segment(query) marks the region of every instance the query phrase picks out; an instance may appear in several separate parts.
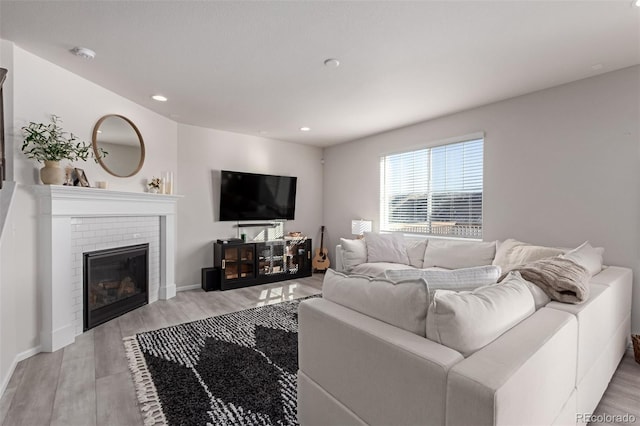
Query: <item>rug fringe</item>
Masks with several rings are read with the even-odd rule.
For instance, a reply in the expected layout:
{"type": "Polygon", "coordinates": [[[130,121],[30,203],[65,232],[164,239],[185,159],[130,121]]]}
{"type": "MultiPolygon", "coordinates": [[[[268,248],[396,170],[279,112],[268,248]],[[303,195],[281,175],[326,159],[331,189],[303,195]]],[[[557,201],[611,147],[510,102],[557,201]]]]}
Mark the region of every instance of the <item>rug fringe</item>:
{"type": "Polygon", "coordinates": [[[136,389],[137,396],[140,404],[144,419],[145,426],[163,425],[167,425],[167,421],[162,409],[159,397],[138,342],[135,335],[123,339],[125,348],[125,352],[129,362],[129,367],[132,372],[136,389]]]}

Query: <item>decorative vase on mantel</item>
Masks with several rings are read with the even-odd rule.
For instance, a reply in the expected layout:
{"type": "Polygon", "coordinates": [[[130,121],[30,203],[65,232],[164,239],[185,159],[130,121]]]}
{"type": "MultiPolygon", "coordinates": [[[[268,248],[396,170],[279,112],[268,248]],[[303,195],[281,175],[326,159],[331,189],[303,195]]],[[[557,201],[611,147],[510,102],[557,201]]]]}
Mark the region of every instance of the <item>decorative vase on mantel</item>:
{"type": "Polygon", "coordinates": [[[62,185],[65,181],[66,174],[65,170],[61,167],[59,161],[44,161],[44,167],[40,169],[40,177],[43,184],[56,185],[62,185]]]}

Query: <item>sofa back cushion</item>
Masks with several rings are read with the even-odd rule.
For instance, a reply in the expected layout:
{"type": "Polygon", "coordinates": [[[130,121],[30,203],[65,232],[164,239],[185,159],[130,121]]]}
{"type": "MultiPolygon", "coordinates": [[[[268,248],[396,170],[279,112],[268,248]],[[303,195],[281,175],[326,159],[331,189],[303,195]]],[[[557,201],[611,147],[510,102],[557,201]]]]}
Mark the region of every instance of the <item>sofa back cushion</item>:
{"type": "Polygon", "coordinates": [[[367,251],[367,262],[389,262],[409,265],[409,260],[405,243],[404,235],[399,233],[382,234],[371,232],[364,232],[367,251]]]}
{"type": "Polygon", "coordinates": [[[418,240],[406,240],[406,248],[409,261],[409,265],[416,268],[423,268],[424,256],[428,241],[427,239],[422,239],[418,240]]]}
{"type": "Polygon", "coordinates": [[[554,257],[564,253],[564,250],[558,248],[532,245],[513,239],[507,239],[498,246],[493,264],[501,267],[504,274],[508,272],[517,266],[522,265],[548,257],[554,257]]]}
{"type": "Polygon", "coordinates": [[[592,247],[588,241],[586,241],[578,247],[559,256],[571,260],[585,268],[591,276],[598,274],[602,269],[604,248],[600,247],[592,247]]]}
{"type": "Polygon", "coordinates": [[[473,290],[480,287],[497,283],[497,281],[501,274],[501,267],[489,265],[476,267],[451,270],[426,270],[422,269],[386,270],[385,273],[386,278],[394,282],[409,279],[423,278],[426,282],[431,300],[436,290],[442,289],[456,291],[466,291],[473,290]]]}
{"type": "Polygon", "coordinates": [[[496,253],[496,242],[463,241],[439,239],[430,239],[427,245],[424,256],[423,268],[434,267],[439,267],[451,269],[467,268],[477,266],[491,265],[496,253]]]}
{"type": "Polygon", "coordinates": [[[533,297],[527,286],[517,274],[513,274],[501,283],[479,288],[471,292],[458,292],[446,290],[436,290],[428,309],[426,337],[431,340],[458,351],[467,357],[496,339],[508,330],[535,312],[535,305],[533,297]]]}
{"type": "Polygon", "coordinates": [[[342,266],[345,272],[351,272],[356,266],[367,262],[367,247],[365,241],[362,239],[347,239],[341,238],[342,258],[342,266]]]}
{"type": "Polygon", "coordinates": [[[426,319],[428,304],[426,282],[422,279],[405,280],[395,283],[385,279],[356,275],[347,275],[328,269],[325,275],[322,289],[324,298],[333,302],[415,334],[425,337],[426,333],[426,319]]]}

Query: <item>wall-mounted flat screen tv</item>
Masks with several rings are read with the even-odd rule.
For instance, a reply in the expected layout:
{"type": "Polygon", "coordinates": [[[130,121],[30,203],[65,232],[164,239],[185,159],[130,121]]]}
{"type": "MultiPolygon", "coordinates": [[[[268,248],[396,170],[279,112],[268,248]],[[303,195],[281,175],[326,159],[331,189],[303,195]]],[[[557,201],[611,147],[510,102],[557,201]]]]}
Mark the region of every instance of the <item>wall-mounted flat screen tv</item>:
{"type": "Polygon", "coordinates": [[[220,204],[220,221],[270,220],[279,219],[294,220],[297,177],[292,177],[258,174],[221,170],[220,204]]]}

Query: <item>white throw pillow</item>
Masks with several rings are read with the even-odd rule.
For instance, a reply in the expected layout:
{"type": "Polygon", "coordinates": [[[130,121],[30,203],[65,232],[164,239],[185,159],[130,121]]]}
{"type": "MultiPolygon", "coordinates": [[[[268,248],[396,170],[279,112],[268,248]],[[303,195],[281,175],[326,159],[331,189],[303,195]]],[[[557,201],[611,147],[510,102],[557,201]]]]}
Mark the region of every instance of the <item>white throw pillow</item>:
{"type": "Polygon", "coordinates": [[[427,239],[423,239],[415,241],[407,241],[406,244],[407,253],[409,260],[409,265],[418,268],[423,268],[423,264],[424,256],[428,241],[427,239]]]}
{"type": "Polygon", "coordinates": [[[559,256],[571,260],[585,268],[591,276],[598,274],[602,269],[604,248],[600,247],[593,248],[588,241],[587,241],[578,247],[565,253],[566,254],[559,256]]]}
{"type": "Polygon", "coordinates": [[[354,267],[367,262],[367,247],[365,241],[362,239],[358,239],[354,240],[341,238],[340,240],[342,249],[342,258],[343,268],[345,272],[351,272],[354,267]]]}
{"type": "Polygon", "coordinates": [[[514,280],[518,280],[523,282],[527,287],[531,293],[534,300],[535,306],[536,311],[541,308],[547,305],[552,299],[539,287],[535,284],[522,278],[521,274],[516,271],[512,271],[507,274],[503,281],[514,280]]]}
{"type": "Polygon", "coordinates": [[[364,232],[367,249],[367,262],[386,262],[399,263],[409,265],[409,259],[408,257],[403,234],[396,233],[386,234],[382,234],[371,232],[364,232]]]}
{"type": "Polygon", "coordinates": [[[423,264],[423,268],[432,267],[439,267],[451,269],[467,268],[477,266],[491,265],[496,253],[496,241],[488,242],[430,239],[426,247],[423,264]]]}
{"type": "Polygon", "coordinates": [[[386,270],[385,273],[386,278],[393,281],[422,278],[426,280],[429,293],[431,299],[436,290],[442,289],[456,291],[466,291],[475,289],[480,287],[497,283],[497,281],[501,274],[501,267],[489,265],[490,266],[484,266],[451,270],[420,270],[416,269],[406,270],[386,270]]]}
{"type": "Polygon", "coordinates": [[[458,351],[467,357],[490,343],[517,324],[535,312],[534,300],[527,286],[521,281],[512,277],[499,284],[481,287],[471,292],[457,292],[445,290],[437,290],[429,307],[427,318],[427,338],[458,351]]]}
{"type": "Polygon", "coordinates": [[[517,266],[522,265],[545,258],[558,256],[564,252],[562,249],[542,246],[536,246],[513,239],[508,239],[500,244],[496,252],[493,265],[501,266],[503,273],[509,272],[517,266]]]}
{"type": "Polygon", "coordinates": [[[420,279],[403,281],[396,283],[383,279],[356,275],[346,275],[329,269],[326,273],[323,284],[323,297],[333,302],[349,308],[366,315],[424,337],[426,330],[426,319],[428,304],[426,284],[424,280],[420,279]]]}

